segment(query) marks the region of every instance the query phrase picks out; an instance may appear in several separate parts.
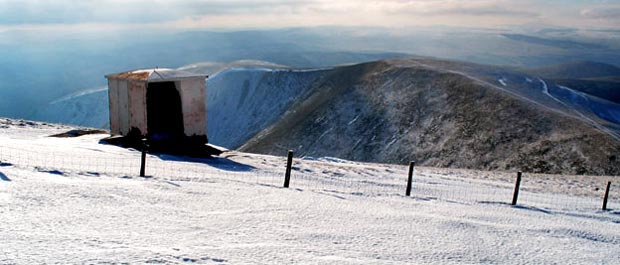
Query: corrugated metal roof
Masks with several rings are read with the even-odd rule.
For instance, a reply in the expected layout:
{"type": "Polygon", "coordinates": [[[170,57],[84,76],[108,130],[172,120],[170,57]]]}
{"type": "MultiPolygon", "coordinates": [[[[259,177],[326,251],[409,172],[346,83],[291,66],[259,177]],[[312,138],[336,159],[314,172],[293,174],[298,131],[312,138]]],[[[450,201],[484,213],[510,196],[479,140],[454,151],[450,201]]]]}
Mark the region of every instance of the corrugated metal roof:
{"type": "Polygon", "coordinates": [[[175,80],[195,78],[207,78],[207,75],[202,75],[189,72],[165,68],[155,68],[153,69],[144,69],[134,70],[111,74],[105,76],[106,78],[111,79],[123,79],[153,82],[175,81],[175,80]]]}

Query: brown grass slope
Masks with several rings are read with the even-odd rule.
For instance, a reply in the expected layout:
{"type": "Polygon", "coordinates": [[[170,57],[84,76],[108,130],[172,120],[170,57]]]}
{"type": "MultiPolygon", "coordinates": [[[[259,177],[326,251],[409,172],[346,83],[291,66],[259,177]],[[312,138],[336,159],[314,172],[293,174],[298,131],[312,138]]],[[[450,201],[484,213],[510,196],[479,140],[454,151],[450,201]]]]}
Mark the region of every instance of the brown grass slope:
{"type": "Polygon", "coordinates": [[[412,159],[425,166],[452,167],[491,170],[523,170],[527,172],[577,174],[618,175],[620,171],[620,143],[580,120],[548,110],[538,105],[525,101],[498,89],[486,86],[459,74],[443,72],[415,65],[382,61],[336,68],[319,81],[313,84],[314,93],[295,105],[277,122],[254,137],[241,147],[242,151],[281,155],[289,149],[296,150],[296,156],[328,156],[360,161],[395,163],[406,163],[412,159]]]}

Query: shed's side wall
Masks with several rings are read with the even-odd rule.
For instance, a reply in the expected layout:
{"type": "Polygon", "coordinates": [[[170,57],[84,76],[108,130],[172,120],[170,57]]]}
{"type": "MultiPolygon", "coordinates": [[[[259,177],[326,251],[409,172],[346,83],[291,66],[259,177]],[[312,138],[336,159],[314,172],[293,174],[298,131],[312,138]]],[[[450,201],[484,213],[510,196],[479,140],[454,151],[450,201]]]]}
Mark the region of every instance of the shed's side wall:
{"type": "Polygon", "coordinates": [[[118,113],[119,129],[119,133],[124,136],[128,134],[130,128],[129,125],[129,115],[128,92],[128,80],[117,80],[118,94],[118,113]]]}
{"type": "Polygon", "coordinates": [[[108,79],[108,85],[109,107],[110,133],[113,135],[117,135],[121,134],[120,130],[119,109],[119,101],[118,103],[119,98],[118,80],[116,79],[108,79]]]}
{"type": "Polygon", "coordinates": [[[197,78],[193,79],[187,79],[175,82],[175,85],[180,94],[182,105],[184,131],[186,136],[206,136],[206,103],[205,105],[206,97],[206,80],[203,78],[197,78]]]}
{"type": "Polygon", "coordinates": [[[140,81],[129,80],[127,84],[128,102],[129,124],[129,131],[137,129],[139,131],[140,135],[145,136],[147,132],[146,89],[146,82],[140,81]]]}

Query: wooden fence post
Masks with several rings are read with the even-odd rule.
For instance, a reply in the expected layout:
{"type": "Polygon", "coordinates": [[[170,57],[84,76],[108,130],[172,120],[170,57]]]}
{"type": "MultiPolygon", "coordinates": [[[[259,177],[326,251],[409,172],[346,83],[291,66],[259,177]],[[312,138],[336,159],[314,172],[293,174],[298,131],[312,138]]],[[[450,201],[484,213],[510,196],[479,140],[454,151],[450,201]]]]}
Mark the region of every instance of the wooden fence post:
{"type": "Polygon", "coordinates": [[[140,173],[140,177],[145,177],[145,169],[147,148],[148,146],[146,142],[147,141],[146,139],[142,139],[142,147],[141,162],[140,173]]]}
{"type": "Polygon", "coordinates": [[[521,180],[522,178],[522,173],[520,170],[517,175],[516,184],[515,182],[515,187],[513,195],[512,205],[516,205],[517,204],[519,192],[521,180]]]}
{"type": "Polygon", "coordinates": [[[286,171],[285,173],[284,188],[289,188],[291,171],[292,167],[293,151],[289,149],[288,153],[286,171]]]}
{"type": "Polygon", "coordinates": [[[412,185],[413,174],[415,163],[414,161],[411,161],[409,165],[408,177],[406,189],[406,196],[410,196],[411,195],[412,185]]]}
{"type": "Polygon", "coordinates": [[[608,181],[606,188],[604,197],[603,202],[602,210],[607,210],[607,206],[609,194],[610,191],[611,181],[608,181]]]}

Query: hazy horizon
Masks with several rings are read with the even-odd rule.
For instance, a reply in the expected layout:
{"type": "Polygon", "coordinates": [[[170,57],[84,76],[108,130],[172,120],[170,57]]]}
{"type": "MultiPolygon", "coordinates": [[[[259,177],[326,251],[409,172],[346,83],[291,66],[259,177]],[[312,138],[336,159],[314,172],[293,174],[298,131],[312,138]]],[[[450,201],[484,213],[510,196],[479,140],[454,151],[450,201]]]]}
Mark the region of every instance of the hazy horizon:
{"type": "Polygon", "coordinates": [[[607,1],[536,1],[478,0],[470,1],[436,0],[407,1],[397,0],[380,1],[270,0],[203,1],[199,0],[173,1],[120,0],[56,1],[32,0],[28,1],[0,0],[0,116],[29,117],[39,107],[68,94],[106,85],[104,74],[137,68],[166,67],[173,68],[206,61],[226,62],[245,59],[260,60],[295,67],[321,67],[403,56],[425,56],[487,64],[525,67],[585,60],[620,65],[620,4],[607,1]]]}
{"type": "Polygon", "coordinates": [[[28,1],[10,0],[0,0],[0,30],[59,29],[125,29],[138,28],[179,29],[242,29],[335,26],[378,27],[443,26],[501,28],[517,26],[620,30],[620,3],[602,0],[572,0],[568,1],[550,0],[472,0],[468,1],[446,0],[416,0],[353,1],[301,0],[294,1],[278,0],[209,0],[157,1],[137,0],[128,1],[114,0],[99,0],[77,1],[62,0],[54,1],[32,0],[28,1]]]}

